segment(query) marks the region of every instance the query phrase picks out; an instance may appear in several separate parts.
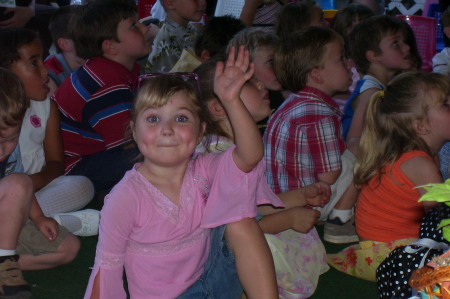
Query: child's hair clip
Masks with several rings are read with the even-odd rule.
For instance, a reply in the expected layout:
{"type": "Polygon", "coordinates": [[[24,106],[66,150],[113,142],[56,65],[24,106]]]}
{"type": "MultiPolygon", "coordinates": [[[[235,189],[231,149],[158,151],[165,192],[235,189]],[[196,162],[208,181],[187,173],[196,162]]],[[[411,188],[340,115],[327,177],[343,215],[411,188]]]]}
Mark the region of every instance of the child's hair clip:
{"type": "Polygon", "coordinates": [[[380,98],[382,98],[382,100],[385,96],[385,90],[383,89],[384,90],[380,90],[379,93],[380,98]]]}

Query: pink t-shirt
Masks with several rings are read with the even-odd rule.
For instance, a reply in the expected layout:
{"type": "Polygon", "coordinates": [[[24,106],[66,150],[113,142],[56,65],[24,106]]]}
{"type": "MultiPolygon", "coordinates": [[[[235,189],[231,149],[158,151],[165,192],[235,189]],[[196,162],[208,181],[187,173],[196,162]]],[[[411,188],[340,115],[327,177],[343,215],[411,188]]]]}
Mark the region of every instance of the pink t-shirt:
{"type": "MultiPolygon", "coordinates": [[[[270,204],[270,198],[264,197],[263,203],[257,199],[257,186],[264,177],[264,166],[261,161],[252,172],[245,173],[238,169],[231,157],[234,147],[222,154],[214,154],[200,155],[188,164],[180,195],[179,206],[174,204],[137,171],[136,166],[128,172],[105,199],[105,204],[101,213],[100,231],[96,254],[95,264],[85,296],[90,297],[94,278],[100,271],[100,298],[126,298],[122,280],[123,267],[125,267],[131,298],[173,298],[178,296],[197,280],[203,272],[203,268],[208,256],[210,228],[257,215],[256,204],[270,204]]],[[[272,202],[279,207],[279,200],[275,197],[272,202]]]]}

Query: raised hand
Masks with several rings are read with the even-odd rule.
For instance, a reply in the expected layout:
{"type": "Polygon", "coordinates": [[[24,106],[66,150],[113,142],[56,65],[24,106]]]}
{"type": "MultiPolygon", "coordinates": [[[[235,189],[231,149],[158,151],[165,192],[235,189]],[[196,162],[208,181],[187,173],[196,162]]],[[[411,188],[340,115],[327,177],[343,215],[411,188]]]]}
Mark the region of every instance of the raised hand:
{"type": "Polygon", "coordinates": [[[240,92],[245,83],[253,76],[254,70],[253,64],[250,62],[249,55],[249,51],[244,49],[244,46],[240,46],[237,55],[235,55],[236,48],[231,47],[228,54],[228,58],[225,64],[222,62],[217,62],[214,81],[214,91],[223,104],[225,105],[236,100],[240,100],[240,92]]]}

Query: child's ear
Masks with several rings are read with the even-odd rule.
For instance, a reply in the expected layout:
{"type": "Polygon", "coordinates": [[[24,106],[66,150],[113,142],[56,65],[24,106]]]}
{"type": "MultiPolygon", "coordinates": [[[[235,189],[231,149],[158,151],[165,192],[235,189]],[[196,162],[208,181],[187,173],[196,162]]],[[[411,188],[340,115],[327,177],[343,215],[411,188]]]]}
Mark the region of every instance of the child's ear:
{"type": "Polygon", "coordinates": [[[430,130],[427,122],[423,120],[415,120],[413,123],[413,127],[417,134],[422,135],[428,135],[430,132],[430,130]]]}
{"type": "Polygon", "coordinates": [[[173,8],[173,6],[174,0],[160,0],[163,1],[164,5],[168,11],[169,10],[173,8]]]}
{"type": "Polygon", "coordinates": [[[210,100],[207,105],[208,109],[211,114],[215,119],[219,119],[225,116],[226,118],[226,113],[224,108],[220,102],[216,99],[212,99],[214,100],[210,100]]]}
{"type": "Polygon", "coordinates": [[[201,122],[200,127],[200,132],[197,143],[198,144],[200,143],[204,136],[206,128],[206,122],[201,122]]]}
{"type": "Polygon", "coordinates": [[[102,43],[102,50],[104,54],[109,56],[113,56],[117,55],[117,50],[115,46],[115,45],[117,42],[111,39],[112,40],[107,39],[109,40],[104,40],[102,43]]]}
{"type": "Polygon", "coordinates": [[[210,59],[210,54],[208,50],[204,49],[204,51],[203,49],[200,55],[200,59],[203,63],[204,62],[210,59]]]}
{"type": "Polygon", "coordinates": [[[64,52],[71,52],[75,50],[74,45],[72,41],[72,40],[65,38],[58,38],[57,43],[58,47],[64,52]]]}
{"type": "Polygon", "coordinates": [[[368,50],[365,55],[367,60],[371,63],[375,63],[377,60],[377,56],[375,52],[371,50],[368,50]]]}
{"type": "Polygon", "coordinates": [[[450,38],[450,26],[447,26],[443,28],[443,31],[447,38],[450,38]]]}
{"type": "Polygon", "coordinates": [[[135,140],[135,129],[134,122],[132,121],[130,121],[129,126],[129,128],[132,134],[133,140],[135,140]]]}
{"type": "Polygon", "coordinates": [[[313,82],[319,84],[323,83],[323,81],[321,73],[321,69],[319,68],[313,68],[310,73],[309,75],[310,79],[313,82]]]}

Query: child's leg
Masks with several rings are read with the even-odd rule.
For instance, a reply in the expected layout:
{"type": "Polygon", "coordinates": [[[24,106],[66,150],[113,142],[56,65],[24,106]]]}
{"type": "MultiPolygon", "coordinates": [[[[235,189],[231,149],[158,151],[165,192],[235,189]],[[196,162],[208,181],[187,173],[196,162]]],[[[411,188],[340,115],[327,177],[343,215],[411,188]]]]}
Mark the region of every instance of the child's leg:
{"type": "Polygon", "coordinates": [[[31,289],[23,278],[18,262],[18,257],[16,254],[16,248],[20,232],[27,218],[28,219],[31,207],[31,200],[33,192],[32,181],[26,174],[12,174],[0,180],[0,297],[17,298],[29,298],[31,295],[31,289]]]}
{"type": "Polygon", "coordinates": [[[12,174],[0,180],[0,250],[15,250],[17,245],[19,234],[26,220],[28,219],[31,207],[31,199],[33,190],[31,180],[27,175],[21,174],[12,174]]]}
{"type": "Polygon", "coordinates": [[[236,266],[238,275],[245,292],[248,298],[278,298],[278,290],[276,280],[275,270],[271,252],[260,228],[255,219],[251,218],[247,218],[240,221],[228,224],[225,233],[228,243],[234,254],[236,261],[236,266]]]}
{"type": "Polygon", "coordinates": [[[99,220],[99,211],[89,209],[80,211],[79,210],[88,204],[92,199],[94,195],[94,187],[92,183],[87,177],[81,176],[60,176],[52,181],[42,189],[35,193],[38,202],[44,214],[48,217],[52,217],[60,224],[76,235],[83,236],[90,236],[98,234],[99,220]]]}
{"type": "Polygon", "coordinates": [[[77,211],[84,207],[91,201],[94,196],[94,188],[92,182],[87,177],[81,176],[60,176],[52,181],[46,186],[35,193],[36,198],[45,216],[50,217],[54,214],[77,211]]]}
{"type": "Polygon", "coordinates": [[[64,227],[60,226],[57,238],[52,241],[47,240],[34,225],[31,221],[28,221],[23,228],[19,237],[17,251],[20,256],[19,263],[22,270],[37,270],[53,268],[62,265],[69,263],[76,257],[80,247],[80,242],[77,237],[68,232],[64,227]]]}

